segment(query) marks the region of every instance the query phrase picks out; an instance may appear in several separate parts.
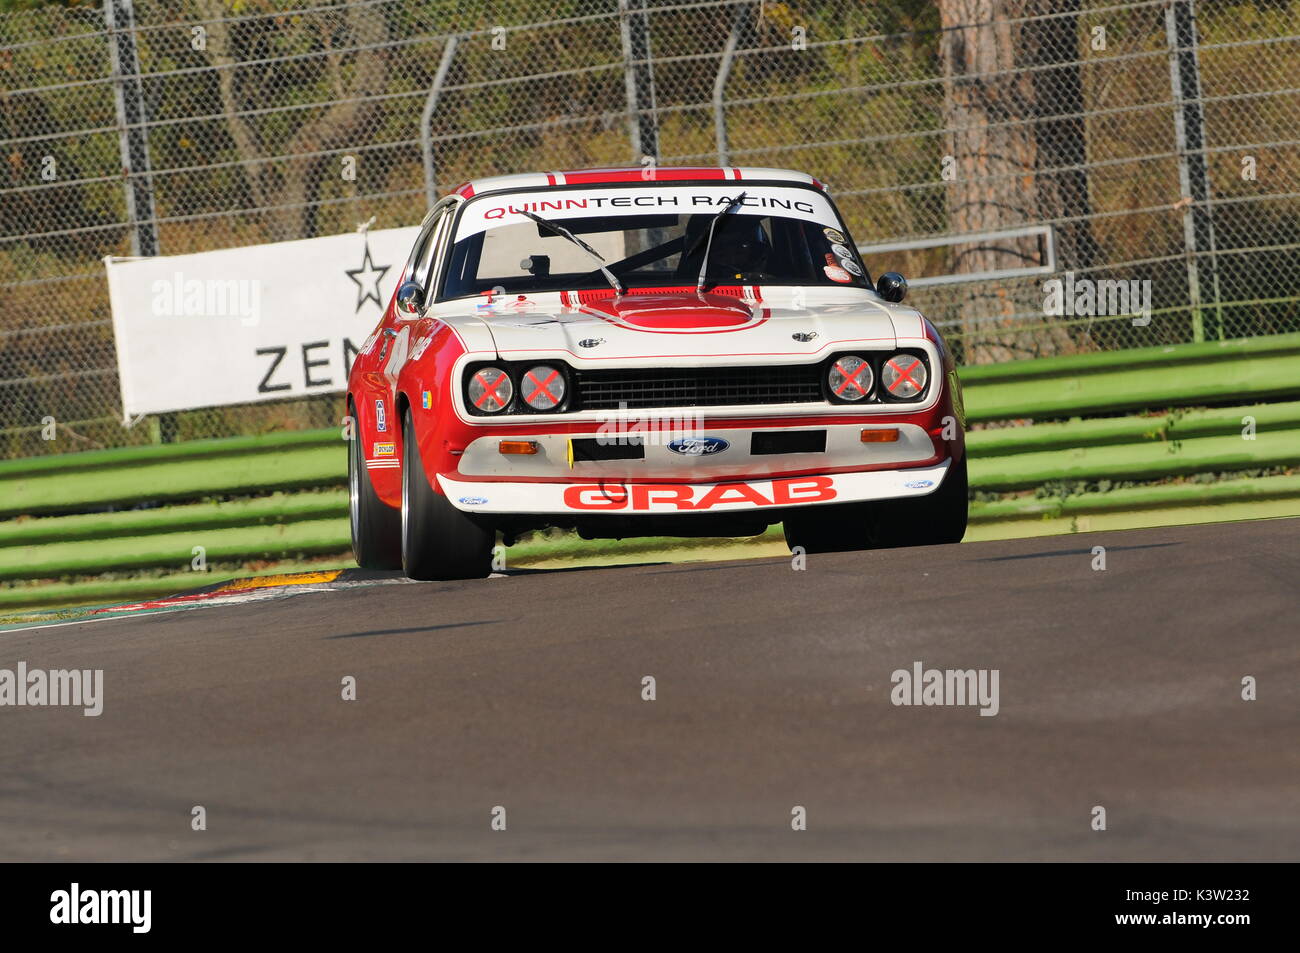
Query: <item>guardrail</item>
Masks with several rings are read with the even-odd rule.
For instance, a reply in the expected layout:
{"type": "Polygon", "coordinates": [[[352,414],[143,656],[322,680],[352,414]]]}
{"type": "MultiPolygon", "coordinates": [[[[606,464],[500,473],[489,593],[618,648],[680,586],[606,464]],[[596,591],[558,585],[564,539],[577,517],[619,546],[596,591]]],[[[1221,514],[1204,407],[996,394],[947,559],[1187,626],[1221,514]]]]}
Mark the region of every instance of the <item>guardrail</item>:
{"type": "MultiPolygon", "coordinates": [[[[283,560],[348,551],[346,456],[340,431],[334,429],[93,452],[0,462],[0,542],[0,582],[186,567],[197,544],[209,561],[283,560]]],[[[1300,334],[1256,340],[1183,345],[977,367],[963,372],[968,420],[1034,422],[969,433],[973,489],[1001,493],[1080,482],[1147,482],[1194,474],[1300,467],[1300,399],[1259,402],[1261,397],[1300,398],[1300,339],[1300,334]],[[1120,412],[1129,416],[1062,419],[1066,416],[1120,412]]],[[[1300,515],[1300,476],[1281,475],[1208,484],[1167,483],[1069,495],[1055,499],[1019,498],[974,503],[971,524],[1021,532],[1062,531],[1139,512],[1184,521],[1230,514],[1300,515]]],[[[172,579],[132,579],[0,588],[0,608],[101,598],[142,597],[194,586],[194,574],[172,579]]]]}
{"type": "Polygon", "coordinates": [[[1300,393],[1298,365],[1300,358],[1300,333],[1265,337],[1167,346],[977,366],[960,371],[965,385],[979,394],[978,400],[968,401],[968,419],[973,423],[1028,418],[1041,420],[1081,415],[1262,400],[1300,393]]]}

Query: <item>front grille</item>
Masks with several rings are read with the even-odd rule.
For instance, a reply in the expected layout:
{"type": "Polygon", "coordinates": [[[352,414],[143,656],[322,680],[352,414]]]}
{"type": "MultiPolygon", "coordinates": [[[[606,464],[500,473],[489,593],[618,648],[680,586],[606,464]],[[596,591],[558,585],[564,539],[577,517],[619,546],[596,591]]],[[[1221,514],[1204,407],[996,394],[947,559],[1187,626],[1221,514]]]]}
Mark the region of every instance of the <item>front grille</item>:
{"type": "Polygon", "coordinates": [[[629,409],[659,407],[690,407],[823,402],[824,398],[821,385],[820,364],[788,366],[658,369],[583,370],[574,372],[579,408],[586,410],[618,410],[622,404],[629,409]]]}

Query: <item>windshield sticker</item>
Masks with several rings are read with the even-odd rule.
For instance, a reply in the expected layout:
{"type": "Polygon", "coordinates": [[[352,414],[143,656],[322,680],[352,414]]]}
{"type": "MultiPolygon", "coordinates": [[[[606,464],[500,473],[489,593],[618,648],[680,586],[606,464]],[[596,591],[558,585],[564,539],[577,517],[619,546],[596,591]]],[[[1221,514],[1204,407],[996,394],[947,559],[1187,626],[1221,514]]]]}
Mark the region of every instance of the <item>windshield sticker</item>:
{"type": "Polygon", "coordinates": [[[853,280],[849,273],[842,268],[834,265],[826,265],[823,270],[827,278],[838,283],[848,283],[853,280]]]}
{"type": "MultiPolygon", "coordinates": [[[[528,221],[525,211],[553,221],[586,218],[614,214],[625,216],[676,214],[686,215],[720,211],[738,194],[721,184],[715,187],[699,186],[682,187],[654,186],[572,191],[563,190],[487,196],[469,201],[462,213],[456,237],[458,241],[489,229],[528,221]]],[[[802,188],[757,188],[746,185],[744,198],[732,214],[772,215],[823,224],[837,219],[826,198],[821,194],[802,188]]]]}

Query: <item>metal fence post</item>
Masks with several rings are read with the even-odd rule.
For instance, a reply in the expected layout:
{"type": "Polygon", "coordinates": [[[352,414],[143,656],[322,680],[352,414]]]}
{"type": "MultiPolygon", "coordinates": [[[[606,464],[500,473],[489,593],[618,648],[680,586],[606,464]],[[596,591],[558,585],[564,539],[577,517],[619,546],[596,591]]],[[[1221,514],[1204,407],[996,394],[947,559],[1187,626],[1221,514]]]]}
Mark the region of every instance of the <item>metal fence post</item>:
{"type": "Polygon", "coordinates": [[[432,141],[432,118],[460,41],[458,34],[447,37],[436,72],[422,111],[420,127],[427,205],[431,208],[437,201],[436,169],[432,141]]]}
{"type": "Polygon", "coordinates": [[[140,64],[136,42],[132,0],[104,0],[104,13],[109,36],[109,52],[124,181],[127,219],[131,226],[131,251],[134,256],[155,256],[160,252],[152,185],[140,64]]]}
{"type": "Polygon", "coordinates": [[[658,131],[653,70],[645,0],[619,0],[619,19],[625,67],[625,83],[630,122],[630,137],[634,161],[639,163],[643,157],[651,157],[657,162],[659,155],[658,131]]]}
{"type": "Polygon", "coordinates": [[[1205,145],[1204,111],[1202,104],[1194,0],[1173,0],[1166,8],[1166,27],[1178,154],[1180,191],[1184,202],[1183,224],[1187,261],[1187,279],[1193,319],[1193,337],[1195,341],[1205,340],[1206,334],[1200,282],[1200,256],[1206,253],[1210,282],[1215,304],[1215,316],[1209,337],[1221,339],[1223,326],[1212,211],[1209,203],[1211,194],[1205,145]]]}
{"type": "Polygon", "coordinates": [[[747,4],[738,7],[733,18],[732,28],[724,47],[718,72],[715,79],[712,99],[718,160],[720,166],[729,165],[729,147],[725,115],[724,101],[725,89],[734,61],[735,52],[738,45],[745,18],[749,12],[747,4]]]}

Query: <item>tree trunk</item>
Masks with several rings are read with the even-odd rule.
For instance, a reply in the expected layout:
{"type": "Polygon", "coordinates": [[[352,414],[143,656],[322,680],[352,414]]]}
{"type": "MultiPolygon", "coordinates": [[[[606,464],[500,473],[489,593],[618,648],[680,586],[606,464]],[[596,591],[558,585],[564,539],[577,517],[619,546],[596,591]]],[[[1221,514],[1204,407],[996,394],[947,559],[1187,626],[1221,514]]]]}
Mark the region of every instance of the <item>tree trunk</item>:
{"type": "Polygon", "coordinates": [[[1031,0],[1031,12],[1035,15],[1054,13],[1058,15],[1028,23],[1029,64],[1041,68],[1032,73],[1039,119],[1035,126],[1039,169],[1037,185],[1040,217],[1046,221],[1055,220],[1058,270],[1086,271],[1101,259],[1089,218],[1092,212],[1089,194],[1083,88],[1080,66],[1080,41],[1078,17],[1081,0],[1031,0]]]}
{"type": "MultiPolygon", "coordinates": [[[[945,115],[955,175],[948,188],[949,227],[957,234],[1006,230],[1037,222],[1041,213],[1035,174],[1039,157],[1035,133],[1036,93],[1032,74],[1022,72],[1026,38],[1022,24],[1007,22],[1024,15],[1028,0],[940,0],[941,54],[945,78],[945,115]]],[[[960,299],[965,364],[988,363],[1055,353],[1070,342],[1064,331],[1025,330],[1023,325],[1042,325],[1042,295],[1038,283],[1014,280],[968,282],[960,299]]],[[[1037,264],[1040,258],[1036,239],[1000,239],[954,245],[954,272],[977,273],[1037,264]]]]}
{"type": "MultiPolygon", "coordinates": [[[[382,4],[347,4],[338,9],[348,24],[340,45],[357,52],[325,54],[319,61],[328,76],[328,88],[334,100],[330,105],[302,113],[316,116],[300,124],[286,143],[264,143],[247,117],[239,113],[263,102],[261,89],[246,88],[239,80],[234,43],[228,23],[220,18],[230,14],[224,0],[197,0],[200,13],[209,23],[208,57],[218,66],[218,88],[229,133],[242,159],[261,158],[264,151],[291,157],[286,159],[243,165],[243,174],[254,202],[265,211],[268,237],[273,242],[314,236],[316,229],[316,201],[322,180],[331,166],[340,170],[342,150],[359,147],[382,107],[365,99],[383,93],[387,77],[386,51],[380,47],[390,38],[382,4]],[[306,153],[333,152],[337,154],[296,157],[306,153]]],[[[316,19],[325,31],[321,41],[327,49],[332,45],[326,19],[316,19]]],[[[297,94],[319,98],[319,94],[298,89],[297,94]]],[[[283,29],[268,19],[266,29],[283,29]]]]}

